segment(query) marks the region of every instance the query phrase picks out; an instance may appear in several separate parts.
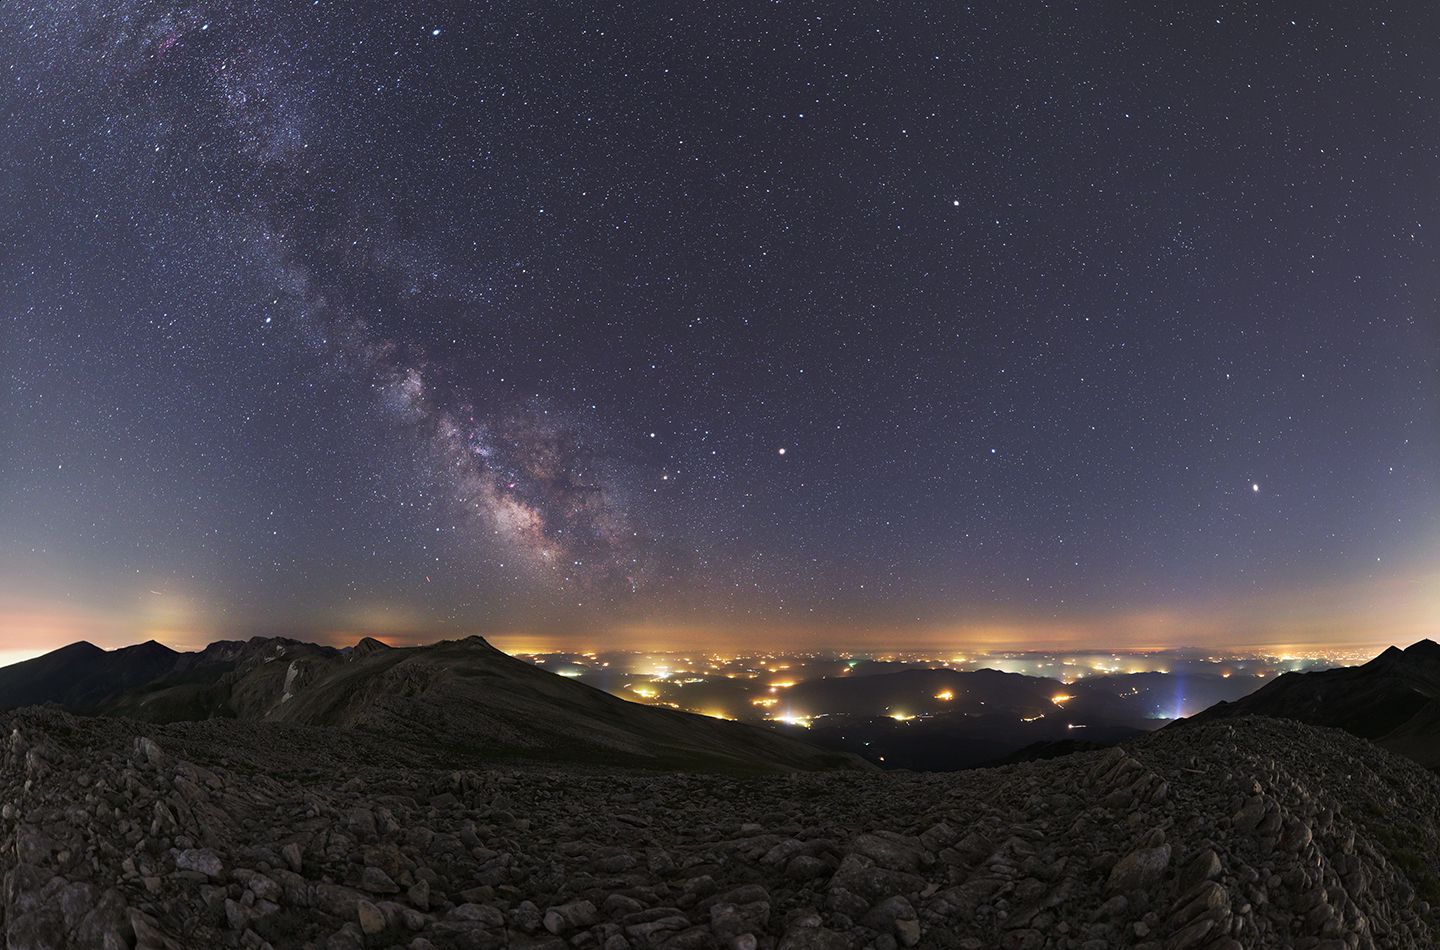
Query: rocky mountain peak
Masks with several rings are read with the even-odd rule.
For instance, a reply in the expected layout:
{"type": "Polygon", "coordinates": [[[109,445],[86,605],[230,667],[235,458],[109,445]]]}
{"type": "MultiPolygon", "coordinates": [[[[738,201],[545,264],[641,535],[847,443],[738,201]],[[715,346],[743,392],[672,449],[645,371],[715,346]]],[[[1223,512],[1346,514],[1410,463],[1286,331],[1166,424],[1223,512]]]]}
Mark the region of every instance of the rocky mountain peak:
{"type": "Polygon", "coordinates": [[[350,651],[350,659],[360,659],[378,652],[388,651],[392,649],[389,645],[377,639],[367,636],[358,641],[350,651]]]}
{"type": "Polygon", "coordinates": [[[1365,666],[1386,667],[1398,663],[1404,662],[1406,657],[1406,651],[1392,645],[1388,647],[1365,666]]]}
{"type": "Polygon", "coordinates": [[[482,636],[477,634],[472,634],[459,639],[441,641],[435,644],[436,647],[457,647],[488,650],[497,653],[502,653],[482,636]]]}
{"type": "Polygon", "coordinates": [[[178,656],[177,651],[153,639],[134,645],[120,648],[114,652],[138,655],[163,656],[178,656]]]}
{"type": "Polygon", "coordinates": [[[55,650],[49,655],[59,657],[72,657],[102,654],[107,651],[86,640],[81,640],[66,645],[55,650]]]}
{"type": "Polygon", "coordinates": [[[1430,660],[1440,660],[1440,644],[1434,640],[1426,638],[1416,642],[1404,651],[1405,656],[1413,659],[1430,660]]]}

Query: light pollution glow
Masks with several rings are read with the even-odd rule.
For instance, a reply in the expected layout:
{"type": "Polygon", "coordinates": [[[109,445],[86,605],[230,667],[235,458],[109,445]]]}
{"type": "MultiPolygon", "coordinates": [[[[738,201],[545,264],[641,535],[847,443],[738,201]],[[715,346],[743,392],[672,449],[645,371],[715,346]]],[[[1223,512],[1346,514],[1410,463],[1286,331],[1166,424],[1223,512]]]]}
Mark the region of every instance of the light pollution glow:
{"type": "MultiPolygon", "coordinates": [[[[1407,644],[1440,631],[1440,573],[1434,570],[1367,579],[1337,586],[1254,596],[1226,604],[1214,603],[1061,617],[1006,616],[999,613],[958,622],[763,624],[764,641],[771,646],[873,649],[878,645],[986,650],[1064,650],[1123,647],[1130,651],[1188,646],[1265,649],[1277,654],[1303,655],[1309,649],[1407,644]]],[[[479,632],[512,654],[594,649],[671,650],[677,646],[714,648],[753,647],[762,625],[724,620],[596,624],[584,632],[461,628],[452,623],[428,625],[420,609],[371,607],[351,612],[338,624],[299,623],[294,628],[258,627],[233,616],[209,614],[199,597],[164,594],[147,584],[139,594],[107,604],[0,591],[0,650],[10,662],[83,639],[108,649],[153,639],[178,649],[195,649],[213,640],[261,635],[285,635],[342,645],[368,635],[399,645],[417,644],[479,632]]]]}

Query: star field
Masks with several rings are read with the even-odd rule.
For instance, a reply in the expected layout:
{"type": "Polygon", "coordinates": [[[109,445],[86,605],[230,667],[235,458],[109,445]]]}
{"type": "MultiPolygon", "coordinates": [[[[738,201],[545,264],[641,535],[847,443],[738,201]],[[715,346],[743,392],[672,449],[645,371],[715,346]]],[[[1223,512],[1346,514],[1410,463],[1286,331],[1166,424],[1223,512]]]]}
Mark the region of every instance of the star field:
{"type": "Polygon", "coordinates": [[[1174,10],[1150,5],[726,3],[714,6],[316,3],[15,3],[0,11],[0,343],[0,619],[35,640],[98,624],[115,637],[383,633],[420,638],[496,630],[584,638],[637,628],[894,639],[981,621],[1025,636],[1028,623],[1101,637],[1111,615],[1156,643],[1257,635],[1314,591],[1378,609],[1357,639],[1440,618],[1426,581],[1440,573],[1439,115],[1435,10],[1418,5],[1207,3],[1174,10]],[[1221,632],[1203,622],[1218,606],[1237,618],[1221,632]]]}

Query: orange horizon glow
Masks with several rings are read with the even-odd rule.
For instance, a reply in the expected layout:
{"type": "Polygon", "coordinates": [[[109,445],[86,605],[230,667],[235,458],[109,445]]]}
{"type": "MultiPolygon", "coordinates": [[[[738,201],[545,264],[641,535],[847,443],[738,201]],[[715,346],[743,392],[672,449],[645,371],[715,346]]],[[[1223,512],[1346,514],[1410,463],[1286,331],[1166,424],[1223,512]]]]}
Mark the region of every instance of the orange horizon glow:
{"type": "MultiPolygon", "coordinates": [[[[798,650],[858,651],[935,649],[950,652],[1077,652],[1115,650],[1131,654],[1188,648],[1302,657],[1331,649],[1380,650],[1440,636],[1440,571],[1422,571],[1335,585],[1257,595],[1230,602],[1200,602],[1153,608],[1079,613],[1067,618],[996,612],[956,621],[918,620],[891,624],[881,620],[741,623],[729,618],[600,622],[583,632],[428,623],[419,609],[370,607],[335,625],[300,624],[286,632],[269,623],[259,635],[281,635],[342,647],[369,636],[393,646],[414,646],[478,633],[504,651],[517,654],[624,650],[662,653],[697,649],[728,652],[798,650]]],[[[117,607],[0,593],[0,662],[15,662],[83,639],[108,650],[153,639],[177,650],[195,650],[219,639],[247,639],[253,634],[209,615],[194,599],[151,593],[117,607]]]]}

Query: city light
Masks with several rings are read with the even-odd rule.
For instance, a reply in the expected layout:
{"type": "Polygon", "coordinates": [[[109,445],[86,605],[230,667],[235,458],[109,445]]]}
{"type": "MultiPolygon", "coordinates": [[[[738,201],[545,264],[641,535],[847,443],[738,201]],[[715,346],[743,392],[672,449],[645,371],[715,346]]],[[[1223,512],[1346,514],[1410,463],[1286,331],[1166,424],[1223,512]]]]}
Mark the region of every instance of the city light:
{"type": "MultiPolygon", "coordinates": [[[[712,717],[775,725],[834,725],[865,722],[911,723],[943,712],[950,718],[971,711],[981,715],[997,710],[1013,711],[1012,723],[1040,724],[1048,718],[1032,705],[1018,705],[961,679],[934,682],[917,694],[895,693],[876,707],[856,693],[833,691],[804,697],[804,713],[795,710],[793,692],[828,679],[851,683],[903,670],[949,670],[960,677],[982,669],[1004,669],[1026,676],[1056,678],[1087,672],[1083,682],[1045,694],[1042,702],[1082,719],[1077,708],[1093,709],[1098,689],[1130,707],[1134,719],[1167,720],[1196,711],[1194,695],[1177,704],[1172,695],[1158,693],[1156,683],[1130,677],[1136,673],[1176,676],[1192,673],[1216,684],[1230,683],[1216,698],[1237,696],[1252,688],[1292,669],[1325,668],[1357,659],[1340,650],[1304,655],[1289,645],[1266,652],[1223,654],[1177,651],[1065,653],[1007,652],[961,656],[944,651],[894,650],[881,654],[815,652],[689,655],[651,651],[516,653],[525,659],[563,676],[583,681],[634,702],[682,709],[712,717]],[[872,662],[900,668],[873,672],[858,664],[872,662]]],[[[957,721],[944,728],[965,728],[957,721]]]]}

